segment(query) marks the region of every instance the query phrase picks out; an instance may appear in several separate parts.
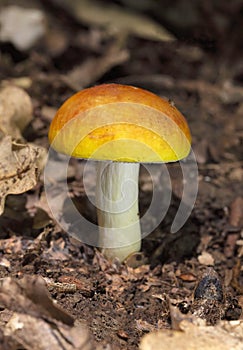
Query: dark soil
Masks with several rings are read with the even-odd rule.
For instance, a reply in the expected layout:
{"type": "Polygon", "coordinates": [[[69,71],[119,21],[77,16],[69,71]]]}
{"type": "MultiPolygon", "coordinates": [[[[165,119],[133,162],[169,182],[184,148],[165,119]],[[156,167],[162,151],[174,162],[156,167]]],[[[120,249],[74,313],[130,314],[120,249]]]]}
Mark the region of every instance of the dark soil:
{"type": "MultiPolygon", "coordinates": [[[[162,328],[172,328],[169,304],[176,305],[183,312],[202,310],[199,299],[208,300],[199,317],[205,318],[208,324],[215,324],[221,319],[239,319],[243,302],[242,248],[243,202],[243,87],[242,42],[238,39],[242,34],[242,23],[243,4],[239,2],[227,3],[203,9],[204,22],[190,13],[194,20],[190,22],[179,18],[159,15],[152,0],[150,8],[140,10],[167,27],[179,40],[172,42],[158,42],[129,35],[123,44],[130,56],[122,62],[111,66],[93,78],[80,80],[80,86],[85,87],[106,82],[129,84],[145,88],[173,101],[186,117],[193,136],[193,149],[198,161],[198,172],[199,189],[195,205],[186,224],[175,234],[170,233],[170,227],[181,199],[182,182],[179,163],[168,166],[173,187],[171,205],[166,217],[153,233],[143,240],[141,254],[133,257],[125,264],[107,262],[98,250],[75,240],[62,231],[50,216],[50,211],[42,204],[44,189],[42,176],[35,188],[23,194],[8,197],[4,214],[0,217],[0,278],[10,276],[19,279],[26,275],[40,275],[45,279],[52,298],[78,321],[87,324],[97,345],[110,345],[112,349],[137,349],[141,338],[145,333],[162,328]]],[[[48,128],[56,109],[75,92],[74,83],[63,78],[79,65],[88,60],[101,59],[117,39],[105,35],[99,27],[78,22],[71,14],[48,1],[24,1],[26,7],[41,6],[47,17],[50,34],[25,51],[18,50],[11,42],[0,42],[1,56],[0,80],[19,81],[23,77],[28,78],[31,84],[25,88],[33,100],[35,117],[24,133],[26,140],[48,148],[48,128]],[[62,47],[52,46],[50,37],[54,32],[58,40],[63,36],[62,47]],[[91,44],[91,33],[98,36],[91,44]]],[[[92,220],[96,220],[94,208],[86,201],[79,175],[75,172],[69,179],[70,191],[74,199],[79,199],[80,211],[92,220]]],[[[146,212],[151,196],[151,189],[146,171],[142,171],[140,185],[140,213],[146,212]]],[[[178,17],[183,1],[176,1],[174,12],[178,17]]],[[[200,7],[196,1],[192,9],[196,14],[200,7]]],[[[126,1],[120,1],[121,6],[126,8],[126,1]]],[[[167,8],[166,1],[158,2],[167,8]]],[[[76,162],[70,165],[76,170],[76,162]]]]}

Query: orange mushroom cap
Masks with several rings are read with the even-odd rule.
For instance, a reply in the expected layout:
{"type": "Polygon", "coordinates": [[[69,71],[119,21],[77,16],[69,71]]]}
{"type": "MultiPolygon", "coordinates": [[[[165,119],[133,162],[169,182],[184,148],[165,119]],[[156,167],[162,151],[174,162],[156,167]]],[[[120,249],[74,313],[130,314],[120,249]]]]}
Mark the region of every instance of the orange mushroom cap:
{"type": "Polygon", "coordinates": [[[146,90],[131,86],[116,84],[105,84],[82,90],[75,94],[64,103],[57,112],[50,126],[49,139],[52,147],[57,151],[75,157],[87,159],[150,163],[157,162],[168,162],[180,160],[188,155],[191,145],[191,137],[188,125],[182,114],[168,101],[146,90]]]}

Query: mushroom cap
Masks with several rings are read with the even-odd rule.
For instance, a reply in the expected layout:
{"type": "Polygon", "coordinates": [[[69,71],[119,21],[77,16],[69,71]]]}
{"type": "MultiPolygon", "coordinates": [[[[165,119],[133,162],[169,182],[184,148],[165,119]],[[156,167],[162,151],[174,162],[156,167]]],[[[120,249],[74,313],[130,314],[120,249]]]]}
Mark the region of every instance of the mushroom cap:
{"type": "Polygon", "coordinates": [[[75,94],[66,101],[57,112],[50,126],[49,139],[51,146],[57,151],[78,158],[127,162],[137,162],[152,163],[177,161],[187,156],[191,147],[191,137],[188,125],[182,114],[168,101],[146,90],[132,86],[116,84],[105,84],[85,89],[75,94]]]}

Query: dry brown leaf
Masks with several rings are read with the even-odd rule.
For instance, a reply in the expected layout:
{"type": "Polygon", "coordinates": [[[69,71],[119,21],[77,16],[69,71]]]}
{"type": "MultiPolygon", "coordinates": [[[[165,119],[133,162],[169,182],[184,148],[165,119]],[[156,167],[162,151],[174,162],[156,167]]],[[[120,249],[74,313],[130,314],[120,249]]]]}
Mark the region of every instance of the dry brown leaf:
{"type": "Polygon", "coordinates": [[[61,350],[79,350],[77,349],[89,350],[93,349],[92,340],[86,327],[81,325],[73,326],[74,320],[69,314],[54,303],[50,297],[43,279],[39,276],[27,276],[18,281],[11,278],[6,278],[1,281],[0,290],[0,302],[8,313],[8,317],[4,319],[0,326],[0,330],[2,334],[3,349],[14,350],[21,348],[28,350],[61,350]]]}
{"type": "Polygon", "coordinates": [[[4,209],[5,199],[8,194],[19,194],[31,189],[36,185],[40,169],[42,169],[44,161],[45,161],[46,153],[45,149],[31,144],[17,143],[12,140],[11,136],[4,136],[0,141],[0,211],[0,215],[2,214],[4,209]]]}
{"type": "Polygon", "coordinates": [[[16,86],[11,85],[7,85],[0,90],[0,129],[4,135],[10,135],[16,139],[22,139],[21,133],[29,123],[31,121],[33,113],[33,109],[30,97],[24,90],[16,86]]]}
{"type": "Polygon", "coordinates": [[[18,313],[25,313],[34,317],[43,317],[47,319],[54,319],[62,322],[68,325],[73,325],[74,321],[72,317],[53,303],[46,288],[46,285],[42,277],[29,276],[25,276],[22,280],[16,281],[10,277],[5,278],[1,280],[0,287],[0,300],[2,305],[8,309],[18,313]]]}
{"type": "Polygon", "coordinates": [[[24,90],[19,87],[11,85],[5,82],[0,91],[0,215],[2,214],[4,209],[5,199],[8,194],[19,194],[28,191],[36,185],[39,173],[43,168],[46,157],[46,151],[44,148],[25,142],[21,133],[32,120],[33,108],[31,100],[29,96],[24,90]]]}
{"type": "Polygon", "coordinates": [[[231,321],[229,322],[225,321],[214,327],[202,325],[196,325],[188,321],[184,320],[180,323],[180,330],[166,330],[151,333],[144,336],[142,339],[139,349],[142,350],[164,350],[162,349],[172,350],[176,349],[183,350],[196,350],[200,349],[209,350],[227,350],[231,349],[238,350],[243,350],[243,321],[231,321]]]}
{"type": "MultiPolygon", "coordinates": [[[[101,5],[95,1],[91,0],[75,0],[71,1],[67,0],[62,0],[61,5],[75,17],[80,21],[85,23],[104,27],[111,32],[115,33],[119,32],[136,35],[136,36],[148,39],[162,41],[174,40],[173,35],[160,25],[144,15],[129,11],[113,4],[103,4],[101,5]]],[[[60,6],[60,1],[56,0],[54,1],[60,6]]]]}
{"type": "Polygon", "coordinates": [[[47,290],[45,281],[42,277],[38,276],[25,276],[24,278],[18,281],[13,279],[9,277],[2,279],[0,285],[0,301],[2,305],[8,309],[18,313],[25,313],[30,315],[34,317],[42,317],[47,319],[51,318],[61,322],[70,326],[73,325],[74,321],[72,317],[58,306],[54,304],[47,290]]]}
{"type": "Polygon", "coordinates": [[[12,317],[5,326],[3,334],[6,346],[6,350],[26,349],[27,350],[58,350],[62,349],[67,350],[91,350],[92,347],[87,330],[83,327],[79,326],[71,328],[63,325],[56,329],[51,327],[51,325],[40,318],[37,319],[29,315],[23,314],[13,313],[12,317]],[[13,347],[9,344],[14,343],[13,347]]]}

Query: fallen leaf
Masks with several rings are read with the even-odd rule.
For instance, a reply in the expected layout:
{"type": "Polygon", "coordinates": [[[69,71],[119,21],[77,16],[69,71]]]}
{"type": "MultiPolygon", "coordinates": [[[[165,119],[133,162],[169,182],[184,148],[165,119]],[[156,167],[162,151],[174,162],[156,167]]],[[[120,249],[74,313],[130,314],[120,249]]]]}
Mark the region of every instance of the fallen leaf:
{"type": "Polygon", "coordinates": [[[22,139],[21,133],[29,123],[32,119],[33,113],[33,109],[31,100],[28,94],[22,89],[16,86],[10,85],[5,85],[0,91],[0,129],[2,133],[6,135],[10,135],[16,139],[22,139]]]}
{"type": "Polygon", "coordinates": [[[196,276],[191,273],[181,273],[181,274],[177,276],[175,276],[179,279],[185,282],[195,282],[197,280],[196,276]]]}
{"type": "MultiPolygon", "coordinates": [[[[113,4],[104,4],[100,5],[98,2],[91,0],[75,0],[71,1],[67,0],[62,0],[61,5],[78,20],[85,23],[104,27],[109,31],[115,33],[120,32],[135,35],[143,38],[160,41],[166,41],[175,39],[171,33],[170,33],[163,27],[148,17],[138,13],[129,11],[113,4]]],[[[60,6],[60,2],[61,1],[55,0],[53,2],[60,6]]]]}
{"type": "Polygon", "coordinates": [[[52,318],[68,325],[73,325],[74,321],[72,317],[67,313],[55,304],[53,302],[47,290],[45,281],[42,277],[38,276],[25,276],[22,280],[17,281],[9,277],[2,279],[0,285],[0,301],[3,306],[15,312],[25,313],[31,315],[35,317],[40,316],[47,318],[52,318]]]}
{"type": "Polygon", "coordinates": [[[124,340],[127,340],[129,337],[128,333],[125,331],[121,329],[122,330],[118,330],[117,335],[118,337],[124,340]]]}
{"type": "Polygon", "coordinates": [[[33,349],[38,350],[61,350],[59,349],[72,350],[78,349],[89,350],[93,349],[87,330],[84,327],[78,326],[71,328],[62,325],[55,329],[55,325],[53,326],[40,318],[37,319],[32,316],[24,314],[13,313],[12,317],[5,326],[3,333],[4,340],[7,344],[5,349],[10,350],[22,349],[31,350],[33,349]],[[10,341],[15,342],[16,346],[12,347],[9,343],[10,341]]]}
{"type": "Polygon", "coordinates": [[[27,276],[18,281],[11,278],[6,278],[1,280],[0,289],[0,303],[5,307],[4,312],[9,313],[5,319],[1,319],[0,328],[2,337],[0,345],[4,344],[3,349],[14,350],[18,348],[29,350],[61,350],[59,349],[71,350],[80,349],[85,350],[89,350],[93,349],[93,345],[92,340],[87,329],[84,325],[74,325],[74,321],[71,315],[70,315],[53,302],[46,287],[44,280],[39,276],[27,276]]]}
{"type": "Polygon", "coordinates": [[[183,350],[195,350],[199,349],[210,350],[212,349],[217,350],[227,350],[231,349],[238,350],[243,350],[242,340],[243,342],[243,321],[238,321],[222,322],[215,327],[202,325],[196,325],[184,319],[180,324],[181,330],[166,330],[151,333],[144,336],[142,339],[139,349],[142,350],[161,350],[165,349],[170,350],[178,349],[183,350]]]}
{"type": "Polygon", "coordinates": [[[37,183],[39,173],[43,166],[46,157],[46,153],[45,149],[31,144],[17,143],[13,141],[11,136],[4,136],[0,141],[0,165],[1,163],[0,172],[0,215],[2,214],[4,209],[5,199],[8,194],[19,194],[27,191],[34,187],[37,183]]]}

